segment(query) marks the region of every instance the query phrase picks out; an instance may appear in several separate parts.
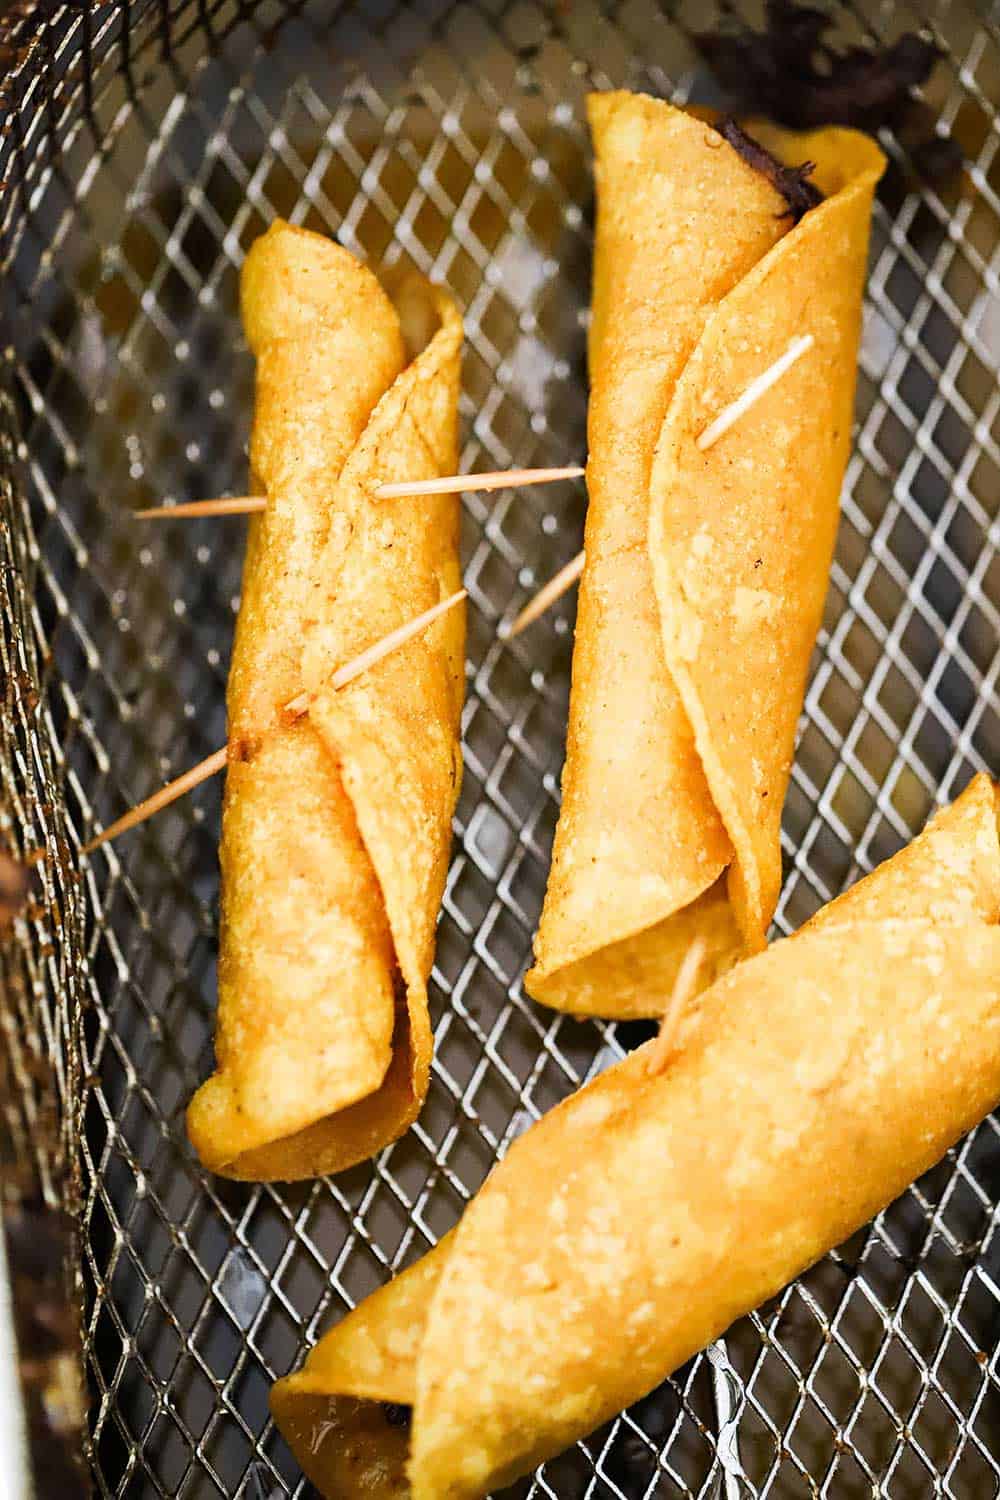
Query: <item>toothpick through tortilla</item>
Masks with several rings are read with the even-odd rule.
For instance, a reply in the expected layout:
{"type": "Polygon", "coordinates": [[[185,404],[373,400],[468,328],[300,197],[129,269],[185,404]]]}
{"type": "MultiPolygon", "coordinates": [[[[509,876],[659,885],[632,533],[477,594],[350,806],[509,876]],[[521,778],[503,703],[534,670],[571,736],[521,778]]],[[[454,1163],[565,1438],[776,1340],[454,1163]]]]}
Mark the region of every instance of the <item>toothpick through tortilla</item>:
{"type": "Polygon", "coordinates": [[[647,1071],[651,1076],[663,1072],[675,1054],[678,1031],[686,1008],[696,991],[699,974],[706,955],[706,944],[704,938],[699,936],[690,946],[679,968],[672,992],[667,1005],[658,1035],[647,1059],[647,1071]]]}
{"type": "MultiPolygon", "coordinates": [[[[86,855],[125,832],[139,825],[223,769],[229,758],[228,743],[141,802],[109,827],[82,846],[81,853],[86,855]]],[[[330,680],[330,686],[337,692],[362,673],[428,627],[435,620],[467,597],[467,591],[463,588],[395,630],[339,669],[330,680]]],[[[294,720],[306,713],[316,697],[316,693],[302,693],[287,703],[282,711],[294,720]]]]}
{"type": "MultiPolygon", "coordinates": [[[[446,476],[416,481],[385,483],[374,489],[376,499],[406,498],[467,492],[487,492],[581,478],[585,471],[580,465],[551,468],[529,468],[446,476]]],[[[182,519],[262,512],[268,504],[265,496],[241,496],[216,498],[155,507],[136,511],[135,519],[182,519]]]]}

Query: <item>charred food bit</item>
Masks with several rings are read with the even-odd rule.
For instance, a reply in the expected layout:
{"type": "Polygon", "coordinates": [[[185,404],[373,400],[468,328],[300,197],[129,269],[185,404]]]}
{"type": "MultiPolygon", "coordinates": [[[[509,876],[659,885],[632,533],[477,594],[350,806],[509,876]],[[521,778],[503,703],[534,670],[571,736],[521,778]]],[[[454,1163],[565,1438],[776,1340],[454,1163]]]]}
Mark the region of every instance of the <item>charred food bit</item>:
{"type": "Polygon", "coordinates": [[[959,168],[963,158],[957,142],[934,136],[934,115],[912,95],[912,90],[926,82],[942,53],[933,40],[910,32],[882,48],[834,47],[825,39],[832,23],[828,13],[787,0],[766,0],[764,31],[746,29],[693,33],[691,40],[740,113],[759,113],[794,129],[809,129],[828,124],[846,125],[873,133],[885,125],[895,128],[909,148],[915,163],[924,174],[941,177],[959,168]]]}

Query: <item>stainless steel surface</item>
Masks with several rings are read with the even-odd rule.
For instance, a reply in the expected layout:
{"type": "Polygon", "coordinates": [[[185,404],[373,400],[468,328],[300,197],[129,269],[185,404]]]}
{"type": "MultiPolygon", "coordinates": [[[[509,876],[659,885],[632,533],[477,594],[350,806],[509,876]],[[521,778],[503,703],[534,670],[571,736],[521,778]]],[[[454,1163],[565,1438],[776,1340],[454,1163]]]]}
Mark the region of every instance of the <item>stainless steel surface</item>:
{"type": "MultiPolygon", "coordinates": [[[[224,734],[223,691],[240,575],[241,521],[215,520],[142,528],[130,508],[242,489],[253,376],[236,317],[237,268],[248,245],[276,213],[334,233],[377,265],[408,258],[452,287],[466,318],[463,464],[468,468],[572,463],[585,452],[584,350],[592,186],[581,102],[589,88],[620,84],[709,98],[683,28],[713,19],[695,0],[670,16],[649,0],[276,4],[122,2],[49,8],[7,24],[14,65],[0,154],[4,334],[0,444],[0,663],[3,674],[0,832],[22,850],[45,846],[36,901],[2,963],[9,998],[4,1023],[20,1088],[8,1119],[71,1200],[78,1186],[93,1475],[100,1495],[266,1498],[306,1492],[267,1416],[266,1392],[323,1327],[443,1234],[510,1138],[639,1037],[641,1027],[573,1023],[534,1006],[521,992],[557,808],[571,649],[572,599],[511,644],[496,629],[580,544],[584,493],[578,484],[467,498],[463,558],[471,595],[465,781],[435,969],[436,1062],[430,1096],[416,1129],[368,1167],[298,1188],[230,1186],[201,1172],[184,1140],[182,1107],[210,1064],[215,982],[219,786],[212,784],[85,864],[75,851],[93,829],[214,748],[224,734]],[[42,1133],[37,1118],[54,1099],[58,1125],[42,1133]]],[[[897,143],[876,213],[858,411],[837,559],[785,817],[786,882],[776,927],[789,931],[857,874],[893,851],[978,768],[999,769],[1000,141],[1000,30],[992,7],[942,1],[923,10],[873,2],[838,14],[846,36],[890,35],[932,20],[947,48],[927,96],[969,157],[962,182],[921,187],[897,143]]],[[[994,1496],[1000,1491],[998,1133],[990,1120],[876,1222],[623,1417],[513,1491],[531,1497],[994,1496]]]]}

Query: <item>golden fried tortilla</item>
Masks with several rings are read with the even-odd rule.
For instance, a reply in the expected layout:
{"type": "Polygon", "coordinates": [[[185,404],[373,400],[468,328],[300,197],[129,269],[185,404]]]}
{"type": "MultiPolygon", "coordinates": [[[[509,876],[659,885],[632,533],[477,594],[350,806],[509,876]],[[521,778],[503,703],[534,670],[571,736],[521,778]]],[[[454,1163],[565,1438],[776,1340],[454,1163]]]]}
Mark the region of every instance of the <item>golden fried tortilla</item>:
{"type": "Polygon", "coordinates": [[[461,772],[459,721],[463,688],[464,614],[457,608],[337,693],[328,684],[337,667],[459,588],[457,498],[376,499],[379,483],[456,472],[461,319],[447,295],[417,277],[402,284],[395,306],[370,271],[326,238],[278,222],[249,251],[241,282],[242,316],[258,370],[250,465],[268,508],[251,523],[228,694],[231,756],[223,812],[217,1071],[197,1093],[188,1111],[188,1131],[202,1161],[225,1176],[260,1180],[301,1178],[339,1170],[369,1156],[411,1124],[426,1094],[431,1047],[426,990],[461,772]],[[281,707],[305,688],[319,694],[305,718],[287,723],[281,707]]]}
{"type": "Polygon", "coordinates": [[[657,1014],[693,937],[706,940],[705,984],[764,942],[780,886],[780,819],[808,666],[824,602],[849,442],[871,199],[884,159],[868,138],[837,128],[802,136],[755,124],[752,131],[784,163],[812,162],[825,201],[792,227],[783,197],[704,120],[639,94],[593,95],[588,103],[596,156],[597,206],[592,327],[586,560],[579,600],[562,805],[528,990],[536,1000],[571,1012],[621,1017],[657,1014]],[[694,441],[720,411],[805,332],[816,344],[716,445],[702,453],[694,441]]]}
{"type": "Polygon", "coordinates": [[[271,1394],[275,1419],[306,1472],[329,1500],[364,1494],[376,1500],[473,1500],[517,1478],[635,1400],[878,1212],[1000,1100],[1000,847],[996,788],[981,776],[913,844],[819,914],[800,933],[731,970],[690,1006],[680,1025],[677,1050],[662,1072],[651,1073],[649,1043],[560,1105],[512,1145],[447,1241],[343,1320],[271,1394]],[[412,1405],[412,1428],[401,1425],[403,1413],[378,1402],[412,1405]]]}

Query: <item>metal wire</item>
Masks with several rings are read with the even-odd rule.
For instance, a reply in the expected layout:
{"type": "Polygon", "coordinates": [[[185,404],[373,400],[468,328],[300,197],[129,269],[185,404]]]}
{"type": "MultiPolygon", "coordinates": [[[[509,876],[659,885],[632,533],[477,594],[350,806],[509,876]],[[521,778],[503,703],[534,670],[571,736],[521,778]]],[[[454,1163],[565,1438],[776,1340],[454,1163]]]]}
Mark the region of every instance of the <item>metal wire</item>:
{"type": "MultiPolygon", "coordinates": [[[[42,1157],[52,1189],[79,1208],[92,1472],[100,1495],[267,1498],[306,1492],[266,1413],[267,1389],[327,1323],[440,1237],[513,1135],[642,1035],[641,1026],[581,1024],[534,1007],[520,992],[556,817],[571,645],[569,600],[517,641],[502,644],[496,629],[581,543],[582,493],[578,485],[467,500],[464,563],[471,599],[464,787],[435,968],[436,1061],[430,1096],[416,1129],[369,1166],[293,1189],[228,1185],[201,1172],[184,1139],[182,1107],[210,1065],[215,983],[218,789],[210,786],[82,867],[73,852],[94,828],[206,753],[223,737],[223,687],[239,584],[239,521],[198,521],[150,532],[128,522],[129,508],[241,488],[253,377],[236,318],[236,276],[245,249],[276,213],[333,233],[377,266],[406,258],[450,285],[466,314],[463,463],[469,468],[569,463],[584,454],[590,181],[582,98],[590,88],[622,83],[683,97],[703,85],[683,27],[707,22],[703,5],[669,17],[651,0],[612,4],[501,0],[264,4],[121,1],[45,8],[6,29],[13,58],[0,151],[5,325],[0,410],[0,632],[3,834],[20,849],[45,848],[36,901],[4,959],[5,1029],[20,1092],[9,1113],[23,1151],[42,1157]]],[[[784,932],[902,842],[979,767],[997,768],[1000,599],[1000,264],[1000,47],[993,13],[945,0],[918,13],[875,2],[840,13],[848,36],[934,24],[946,49],[928,98],[969,159],[961,184],[920,186],[896,142],[876,216],[859,394],[859,427],[826,620],[808,698],[785,823],[786,880],[777,926],[784,932]]],[[[511,1492],[521,1497],[990,1496],[1000,1491],[998,1132],[989,1120],[876,1222],[621,1418],[511,1492]]]]}

